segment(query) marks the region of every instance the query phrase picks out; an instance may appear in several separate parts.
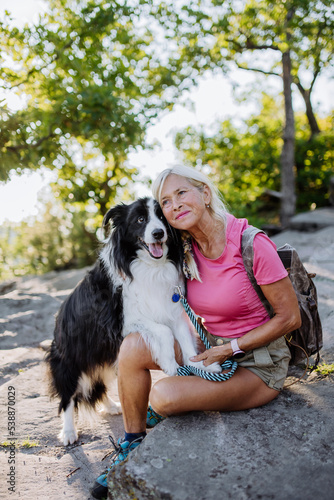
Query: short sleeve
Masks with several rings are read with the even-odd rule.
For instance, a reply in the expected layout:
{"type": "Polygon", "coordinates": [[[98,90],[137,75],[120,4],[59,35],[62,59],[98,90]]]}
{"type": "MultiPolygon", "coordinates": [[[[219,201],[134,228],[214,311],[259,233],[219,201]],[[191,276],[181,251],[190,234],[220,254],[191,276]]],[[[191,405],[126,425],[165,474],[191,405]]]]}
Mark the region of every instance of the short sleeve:
{"type": "Polygon", "coordinates": [[[254,254],[253,269],[254,275],[258,285],[265,285],[273,283],[282,279],[288,276],[288,274],[277,252],[276,244],[270,240],[264,233],[260,233],[255,236],[253,244],[254,254]]]}

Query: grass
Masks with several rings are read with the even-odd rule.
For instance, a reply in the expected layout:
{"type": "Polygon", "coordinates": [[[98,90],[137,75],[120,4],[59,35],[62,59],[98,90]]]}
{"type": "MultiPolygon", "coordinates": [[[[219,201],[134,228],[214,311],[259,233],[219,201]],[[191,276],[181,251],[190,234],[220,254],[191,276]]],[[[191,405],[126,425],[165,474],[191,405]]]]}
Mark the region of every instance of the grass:
{"type": "Polygon", "coordinates": [[[318,373],[323,377],[329,376],[330,374],[334,373],[334,363],[329,364],[325,363],[322,363],[321,365],[320,363],[314,371],[318,373]]]}
{"type": "MultiPolygon", "coordinates": [[[[28,449],[39,446],[39,442],[37,441],[31,441],[29,437],[28,437],[25,439],[21,441],[23,442],[15,441],[14,442],[16,448],[24,448],[28,449]]],[[[13,442],[13,441],[4,441],[0,443],[0,446],[6,448],[11,446],[13,442]]]]}
{"type": "Polygon", "coordinates": [[[28,438],[22,441],[21,446],[21,447],[29,449],[30,448],[37,447],[39,446],[39,442],[37,441],[30,441],[30,440],[29,436],[28,438]]]}

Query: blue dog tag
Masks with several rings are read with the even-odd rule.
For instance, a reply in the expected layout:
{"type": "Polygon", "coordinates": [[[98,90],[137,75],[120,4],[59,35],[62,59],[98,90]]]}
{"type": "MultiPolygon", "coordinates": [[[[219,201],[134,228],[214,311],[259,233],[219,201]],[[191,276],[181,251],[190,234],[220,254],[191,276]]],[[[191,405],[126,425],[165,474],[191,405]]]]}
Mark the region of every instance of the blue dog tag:
{"type": "Polygon", "coordinates": [[[180,294],[176,293],[174,293],[172,297],[172,301],[175,303],[179,301],[180,299],[180,294]]]}

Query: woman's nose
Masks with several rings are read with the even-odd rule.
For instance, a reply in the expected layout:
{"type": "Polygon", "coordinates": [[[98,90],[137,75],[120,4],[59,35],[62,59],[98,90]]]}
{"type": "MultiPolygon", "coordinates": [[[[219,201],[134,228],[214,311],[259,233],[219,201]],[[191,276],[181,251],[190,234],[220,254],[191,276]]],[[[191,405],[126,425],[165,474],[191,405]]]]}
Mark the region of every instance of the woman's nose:
{"type": "Polygon", "coordinates": [[[176,199],[172,201],[173,205],[173,207],[172,205],[173,210],[179,210],[177,209],[181,208],[182,204],[182,202],[176,199]]]}

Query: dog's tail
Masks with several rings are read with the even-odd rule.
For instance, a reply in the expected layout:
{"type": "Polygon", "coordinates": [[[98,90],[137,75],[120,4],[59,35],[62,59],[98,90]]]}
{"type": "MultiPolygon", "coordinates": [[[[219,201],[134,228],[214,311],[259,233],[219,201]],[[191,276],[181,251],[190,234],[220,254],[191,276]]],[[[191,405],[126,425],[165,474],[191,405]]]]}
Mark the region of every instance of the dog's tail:
{"type": "Polygon", "coordinates": [[[78,370],[72,363],[70,367],[67,362],[62,357],[58,351],[55,341],[53,340],[45,358],[46,364],[47,362],[48,371],[49,393],[51,397],[59,397],[60,399],[59,407],[58,411],[66,410],[72,398],[74,398],[78,386],[78,382],[80,374],[78,370]]]}
{"type": "Polygon", "coordinates": [[[115,364],[108,365],[108,370],[104,371],[101,366],[95,368],[86,373],[76,367],[75,363],[65,360],[58,350],[55,341],[53,341],[46,355],[45,359],[48,369],[49,393],[51,397],[58,397],[60,400],[58,410],[59,414],[63,411],[65,411],[72,400],[76,409],[80,406],[84,410],[86,414],[96,409],[96,405],[104,401],[108,390],[107,384],[114,379],[115,369],[115,364]]]}

